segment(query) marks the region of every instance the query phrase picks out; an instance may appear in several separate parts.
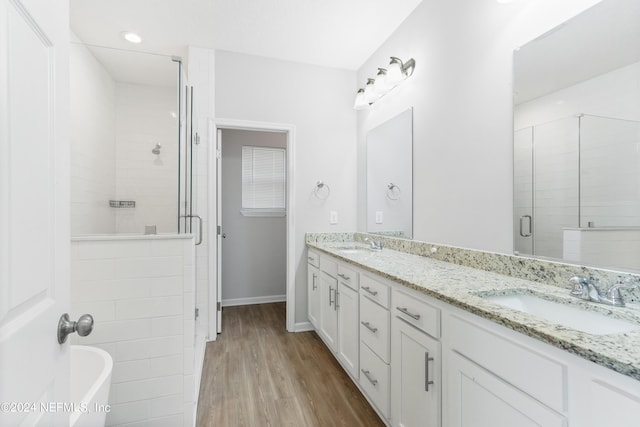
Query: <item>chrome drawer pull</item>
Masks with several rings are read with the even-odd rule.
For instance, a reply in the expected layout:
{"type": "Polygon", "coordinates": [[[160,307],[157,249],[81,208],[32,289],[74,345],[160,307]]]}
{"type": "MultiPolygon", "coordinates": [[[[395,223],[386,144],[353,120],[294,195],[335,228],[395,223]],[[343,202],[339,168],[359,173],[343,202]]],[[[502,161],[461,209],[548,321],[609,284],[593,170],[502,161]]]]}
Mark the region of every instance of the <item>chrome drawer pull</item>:
{"type": "Polygon", "coordinates": [[[350,277],[342,273],[338,273],[338,276],[346,280],[350,280],[350,277]]]}
{"type": "Polygon", "coordinates": [[[361,371],[365,376],[371,383],[374,386],[376,386],[378,382],[378,381],[374,379],[370,376],[370,372],[369,370],[361,369],[361,371]]]}
{"type": "Polygon", "coordinates": [[[361,324],[371,331],[371,332],[376,333],[378,329],[378,328],[371,326],[369,322],[366,322],[362,321],[361,324]]]}
{"type": "Polygon", "coordinates": [[[332,299],[331,295],[333,291],[334,291],[332,287],[330,285],[329,290],[329,306],[333,305],[335,301],[336,300],[332,299]]]}
{"type": "Polygon", "coordinates": [[[378,294],[378,292],[376,291],[372,291],[370,287],[366,286],[361,286],[361,290],[362,289],[366,291],[370,294],[374,296],[378,294]]]}
{"type": "Polygon", "coordinates": [[[425,391],[428,392],[429,390],[429,385],[433,385],[435,381],[430,381],[429,378],[429,361],[433,361],[435,359],[431,357],[429,357],[429,352],[425,352],[425,391]]]}
{"type": "Polygon", "coordinates": [[[396,309],[412,318],[416,320],[419,320],[421,316],[419,315],[421,314],[414,314],[408,311],[409,310],[405,307],[396,307],[396,309]]]}
{"type": "Polygon", "coordinates": [[[312,275],[312,290],[316,290],[317,288],[316,280],[317,276],[314,272],[312,275]]]}

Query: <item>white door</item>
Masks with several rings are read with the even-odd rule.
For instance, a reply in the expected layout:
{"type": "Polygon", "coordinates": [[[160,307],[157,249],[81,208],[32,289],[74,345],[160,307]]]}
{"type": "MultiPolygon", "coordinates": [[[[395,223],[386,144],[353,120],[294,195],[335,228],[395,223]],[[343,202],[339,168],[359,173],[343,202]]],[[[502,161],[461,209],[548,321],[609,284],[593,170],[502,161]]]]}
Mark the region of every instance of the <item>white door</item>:
{"type": "Polygon", "coordinates": [[[57,341],[57,325],[60,315],[69,311],[69,209],[68,84],[69,41],[68,4],[67,0],[0,0],[0,307],[0,410],[0,425],[50,425],[59,426],[68,425],[70,413],[49,404],[69,401],[69,344],[60,345],[57,341]]]}
{"type": "Polygon", "coordinates": [[[338,320],[338,356],[346,368],[354,377],[358,378],[359,374],[359,323],[358,304],[359,306],[358,292],[339,282],[337,296],[338,320]]]}
{"type": "Polygon", "coordinates": [[[319,328],[320,306],[319,274],[319,269],[311,264],[308,264],[308,271],[307,280],[308,288],[307,292],[308,296],[308,318],[312,325],[317,329],[319,328]]]}
{"type": "Polygon", "coordinates": [[[337,309],[335,304],[337,289],[337,280],[331,277],[322,271],[320,274],[320,321],[320,335],[324,340],[326,344],[333,352],[337,352],[337,309]]]}
{"type": "Polygon", "coordinates": [[[222,292],[222,240],[223,236],[221,231],[222,227],[221,221],[222,215],[222,190],[221,167],[221,149],[222,129],[217,129],[216,148],[216,184],[217,188],[216,195],[216,213],[217,225],[216,248],[216,282],[217,286],[216,297],[217,323],[217,333],[221,333],[222,329],[222,308],[221,310],[222,292]]]}

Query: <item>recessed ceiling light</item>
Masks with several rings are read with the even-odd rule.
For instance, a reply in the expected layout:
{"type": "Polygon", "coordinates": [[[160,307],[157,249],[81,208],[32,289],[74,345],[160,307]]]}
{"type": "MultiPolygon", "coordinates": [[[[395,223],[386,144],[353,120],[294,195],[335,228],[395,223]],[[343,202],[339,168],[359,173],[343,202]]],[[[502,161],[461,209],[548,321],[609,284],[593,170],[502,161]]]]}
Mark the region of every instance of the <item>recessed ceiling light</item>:
{"type": "Polygon", "coordinates": [[[121,36],[128,42],[137,44],[142,42],[142,39],[137,33],[129,31],[123,31],[122,33],[121,31],[121,36]]]}

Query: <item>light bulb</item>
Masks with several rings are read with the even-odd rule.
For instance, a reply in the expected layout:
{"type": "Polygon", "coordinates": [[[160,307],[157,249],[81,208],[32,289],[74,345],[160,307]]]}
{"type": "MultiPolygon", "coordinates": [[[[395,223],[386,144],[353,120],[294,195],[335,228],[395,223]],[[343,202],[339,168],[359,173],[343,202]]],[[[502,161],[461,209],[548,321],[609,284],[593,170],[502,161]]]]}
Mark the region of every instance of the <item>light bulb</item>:
{"type": "Polygon", "coordinates": [[[373,79],[368,79],[368,81],[365,87],[364,92],[365,99],[368,104],[370,104],[376,101],[379,97],[375,90],[374,86],[375,80],[373,79]]]}
{"type": "Polygon", "coordinates": [[[380,97],[387,93],[390,88],[388,87],[387,82],[387,70],[383,68],[378,68],[378,73],[375,79],[374,88],[376,92],[380,97]]]}
{"type": "Polygon", "coordinates": [[[402,68],[403,65],[401,60],[396,57],[391,57],[391,60],[387,70],[386,77],[386,82],[388,86],[393,87],[406,78],[406,74],[404,72],[402,68]]]}
{"type": "Polygon", "coordinates": [[[361,88],[362,89],[359,89],[355,98],[354,107],[354,109],[359,110],[366,108],[368,105],[365,95],[365,90],[361,88]]]}
{"type": "Polygon", "coordinates": [[[127,41],[131,43],[138,44],[142,42],[142,39],[137,33],[129,31],[123,31],[122,33],[121,31],[121,36],[127,41]]]}

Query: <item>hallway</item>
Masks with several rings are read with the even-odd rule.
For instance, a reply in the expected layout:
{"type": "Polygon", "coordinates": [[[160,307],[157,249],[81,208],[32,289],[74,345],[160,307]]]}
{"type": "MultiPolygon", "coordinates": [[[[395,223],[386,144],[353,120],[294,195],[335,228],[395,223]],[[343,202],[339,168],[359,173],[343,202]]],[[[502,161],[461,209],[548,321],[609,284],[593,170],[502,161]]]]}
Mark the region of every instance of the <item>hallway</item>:
{"type": "Polygon", "coordinates": [[[374,411],[320,339],[315,332],[289,333],[285,330],[285,303],[227,307],[223,311],[223,332],[216,341],[207,344],[198,406],[197,423],[198,427],[255,426],[368,426],[383,425],[374,411]]]}

